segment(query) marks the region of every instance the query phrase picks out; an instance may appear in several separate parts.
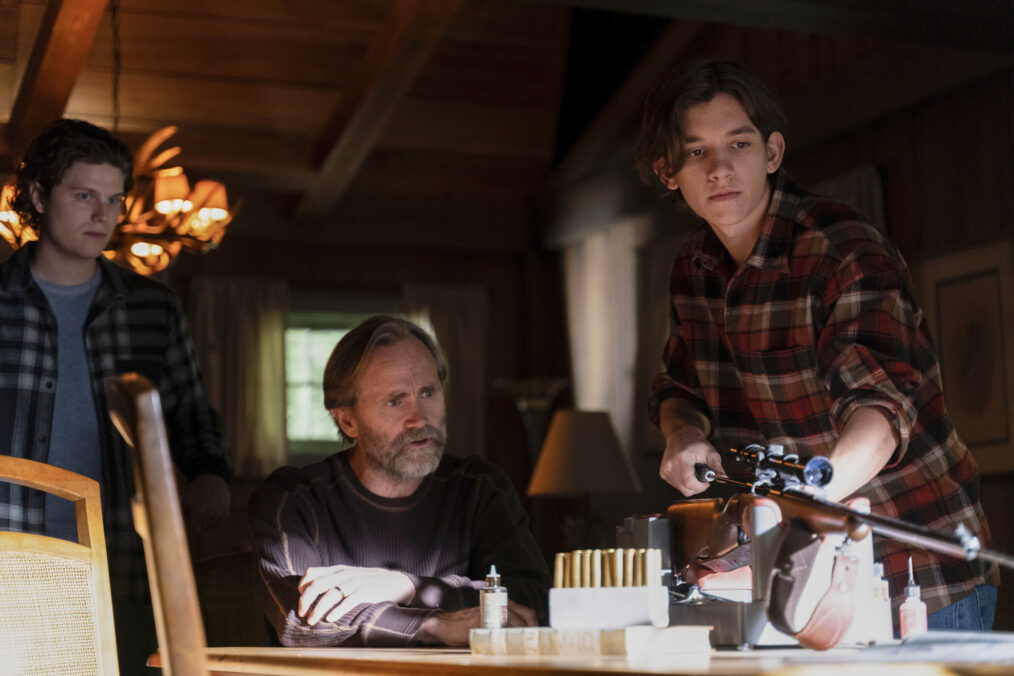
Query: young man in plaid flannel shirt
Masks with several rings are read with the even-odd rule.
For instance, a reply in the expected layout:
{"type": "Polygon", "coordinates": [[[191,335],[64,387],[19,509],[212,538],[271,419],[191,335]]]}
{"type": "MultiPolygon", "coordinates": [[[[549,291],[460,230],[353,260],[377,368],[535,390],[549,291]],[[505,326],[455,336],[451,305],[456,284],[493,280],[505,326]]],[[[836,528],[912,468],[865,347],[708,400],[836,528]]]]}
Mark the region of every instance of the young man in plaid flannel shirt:
{"type": "MultiPolygon", "coordinates": [[[[869,497],[874,512],[948,532],[961,523],[988,544],[989,530],[979,500],[979,477],[974,460],[958,436],[944,402],[938,360],[904,260],[885,235],[844,204],[813,195],[793,183],[780,169],[785,149],[785,116],[762,83],[737,63],[699,62],[659,83],[646,101],[637,152],[637,166],[644,181],[659,181],[677,203],[688,207],[705,222],[684,244],[673,265],[671,280],[671,332],[663,353],[665,371],[652,381],[652,412],[667,440],[659,474],[688,497],[708,488],[695,477],[694,465],[701,462],[724,475],[720,448],[739,448],[748,443],[777,443],[802,456],[824,455],[832,461],[835,475],[826,492],[832,501],[859,495],[869,497]]],[[[874,557],[884,563],[896,607],[902,599],[910,554],[929,610],[931,629],[991,629],[999,577],[994,564],[945,558],[877,537],[874,557]]]]}
{"type": "MultiPolygon", "coordinates": [[[[124,197],[133,184],[130,150],[105,130],[79,120],[60,120],[51,124],[30,144],[18,169],[14,208],[23,222],[37,230],[39,238],[14,252],[0,270],[0,452],[65,467],[100,481],[121,673],[145,673],[144,660],[157,647],[142,548],[129,514],[133,477],[127,446],[111,424],[104,394],[107,379],[131,370],[144,374],[159,388],[175,464],[186,479],[181,496],[190,526],[197,531],[221,521],[228,512],[231,463],[216,414],[208,404],[183,314],[174,293],[160,284],[112,264],[101,255],[118,222],[124,197]]],[[[20,487],[0,482],[0,528],[36,532],[77,540],[72,504],[20,487]]]]}

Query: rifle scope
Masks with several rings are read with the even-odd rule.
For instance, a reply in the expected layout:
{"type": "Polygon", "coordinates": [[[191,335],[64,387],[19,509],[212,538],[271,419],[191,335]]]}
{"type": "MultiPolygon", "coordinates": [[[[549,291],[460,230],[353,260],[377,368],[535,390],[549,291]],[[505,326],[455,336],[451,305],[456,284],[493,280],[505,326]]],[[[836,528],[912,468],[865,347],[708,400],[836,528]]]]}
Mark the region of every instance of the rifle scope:
{"type": "Polygon", "coordinates": [[[749,444],[741,450],[733,449],[728,450],[738,462],[752,470],[760,477],[762,472],[774,472],[778,482],[783,486],[801,483],[808,486],[822,488],[830,482],[833,475],[832,463],[825,456],[813,456],[804,463],[800,463],[797,454],[785,454],[782,445],[772,444],[767,447],[757,444],[749,444]]]}

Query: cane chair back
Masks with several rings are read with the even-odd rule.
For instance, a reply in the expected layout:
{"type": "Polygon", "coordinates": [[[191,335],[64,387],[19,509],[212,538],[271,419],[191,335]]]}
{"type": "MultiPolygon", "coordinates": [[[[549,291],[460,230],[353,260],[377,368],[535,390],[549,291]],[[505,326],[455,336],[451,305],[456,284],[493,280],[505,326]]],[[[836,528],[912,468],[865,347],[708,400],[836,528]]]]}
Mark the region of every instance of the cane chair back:
{"type": "Polygon", "coordinates": [[[37,675],[118,675],[116,644],[99,486],[93,479],[52,465],[10,456],[0,456],[0,481],[8,482],[15,493],[22,487],[43,491],[74,503],[77,528],[77,542],[31,533],[0,531],[0,674],[37,675]]]}

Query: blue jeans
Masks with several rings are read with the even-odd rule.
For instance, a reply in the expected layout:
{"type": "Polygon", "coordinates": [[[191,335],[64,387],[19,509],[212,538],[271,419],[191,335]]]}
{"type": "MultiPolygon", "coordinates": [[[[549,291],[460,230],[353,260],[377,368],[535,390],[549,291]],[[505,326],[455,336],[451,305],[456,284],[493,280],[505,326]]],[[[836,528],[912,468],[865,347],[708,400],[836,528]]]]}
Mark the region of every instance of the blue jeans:
{"type": "Polygon", "coordinates": [[[997,587],[992,585],[979,585],[966,597],[933,613],[928,616],[928,628],[940,630],[957,630],[988,631],[992,629],[997,599],[997,587]]]}

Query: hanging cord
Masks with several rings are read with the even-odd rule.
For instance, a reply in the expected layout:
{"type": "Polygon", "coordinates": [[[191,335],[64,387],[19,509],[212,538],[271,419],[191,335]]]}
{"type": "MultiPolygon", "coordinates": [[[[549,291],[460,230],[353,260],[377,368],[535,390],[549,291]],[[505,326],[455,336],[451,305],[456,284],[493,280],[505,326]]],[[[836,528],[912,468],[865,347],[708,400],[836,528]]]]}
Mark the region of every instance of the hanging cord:
{"type": "Polygon", "coordinates": [[[112,133],[117,134],[121,113],[120,106],[119,83],[121,68],[121,51],[119,27],[119,0],[110,0],[109,8],[112,34],[113,57],[112,98],[113,116],[112,133]]]}

